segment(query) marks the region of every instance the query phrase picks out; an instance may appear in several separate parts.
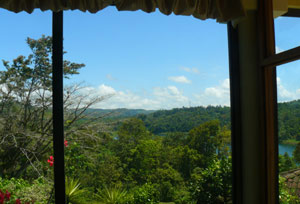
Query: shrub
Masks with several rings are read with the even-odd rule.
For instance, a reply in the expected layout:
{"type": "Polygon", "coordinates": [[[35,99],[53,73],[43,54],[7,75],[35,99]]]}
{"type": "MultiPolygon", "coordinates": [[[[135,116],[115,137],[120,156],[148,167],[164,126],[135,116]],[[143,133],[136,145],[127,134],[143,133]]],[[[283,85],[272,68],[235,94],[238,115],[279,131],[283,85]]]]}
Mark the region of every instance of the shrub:
{"type": "Polygon", "coordinates": [[[155,204],[159,203],[159,194],[158,190],[156,190],[155,186],[150,183],[147,183],[143,185],[134,189],[133,196],[133,203],[136,204],[155,204]]]}
{"type": "Polygon", "coordinates": [[[191,182],[190,191],[193,198],[199,203],[215,204],[220,203],[231,203],[231,191],[232,187],[231,182],[231,158],[223,158],[220,160],[216,159],[212,160],[210,165],[204,169],[199,168],[195,168],[191,177],[191,182]]]}
{"type": "Polygon", "coordinates": [[[75,179],[72,179],[67,177],[66,180],[66,196],[67,204],[78,204],[83,202],[85,193],[86,193],[86,190],[80,188],[80,184],[79,180],[75,179]]]}
{"type": "Polygon", "coordinates": [[[17,179],[13,178],[9,179],[4,179],[0,177],[0,188],[2,191],[6,191],[6,190],[11,193],[11,203],[16,203],[14,201],[19,198],[22,202],[35,203],[47,203],[50,194],[51,188],[51,184],[47,183],[44,179],[40,178],[35,180],[31,183],[22,179],[17,179]]]}
{"type": "Polygon", "coordinates": [[[175,190],[174,196],[174,200],[175,204],[196,204],[196,203],[192,198],[190,192],[186,189],[180,189],[176,191],[175,190]]]}
{"type": "Polygon", "coordinates": [[[279,177],[279,200],[280,204],[295,204],[300,203],[299,197],[298,197],[296,193],[290,190],[285,183],[285,178],[280,176],[279,177]]]}
{"type": "Polygon", "coordinates": [[[127,191],[125,190],[119,189],[121,188],[113,187],[109,188],[105,187],[104,189],[98,189],[98,193],[96,195],[98,199],[101,203],[108,204],[123,204],[127,203],[128,196],[127,195],[127,191]]]}

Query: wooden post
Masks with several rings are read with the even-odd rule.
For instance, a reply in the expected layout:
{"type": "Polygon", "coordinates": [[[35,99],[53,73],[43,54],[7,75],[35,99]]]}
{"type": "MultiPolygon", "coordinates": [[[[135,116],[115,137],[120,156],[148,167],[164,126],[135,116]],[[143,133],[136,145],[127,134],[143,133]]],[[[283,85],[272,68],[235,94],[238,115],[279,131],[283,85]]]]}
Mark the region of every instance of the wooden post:
{"type": "Polygon", "coordinates": [[[53,139],[54,161],[54,173],[55,203],[60,204],[64,204],[66,199],[65,198],[65,183],[64,160],[64,121],[63,98],[63,11],[58,12],[53,12],[53,30],[52,43],[53,47],[52,60],[53,66],[52,75],[53,79],[52,83],[53,95],[53,139]]]}

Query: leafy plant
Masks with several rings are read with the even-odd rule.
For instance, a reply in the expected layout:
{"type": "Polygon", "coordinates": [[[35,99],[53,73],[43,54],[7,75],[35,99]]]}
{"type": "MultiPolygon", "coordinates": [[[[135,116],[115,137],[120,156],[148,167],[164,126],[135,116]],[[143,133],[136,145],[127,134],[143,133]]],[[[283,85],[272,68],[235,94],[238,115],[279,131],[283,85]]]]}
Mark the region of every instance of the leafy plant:
{"type": "Polygon", "coordinates": [[[109,188],[105,187],[104,189],[98,189],[98,193],[96,195],[99,201],[104,204],[121,204],[126,203],[127,197],[127,191],[125,190],[119,189],[121,188],[113,187],[109,188]]]}
{"type": "Polygon", "coordinates": [[[73,204],[82,203],[83,198],[86,192],[86,190],[80,188],[80,183],[78,179],[74,179],[66,177],[66,196],[67,204],[73,204]]]}
{"type": "Polygon", "coordinates": [[[147,183],[141,186],[142,187],[137,187],[134,192],[133,194],[134,204],[155,204],[159,203],[159,193],[154,186],[150,183],[147,183]]]}
{"type": "Polygon", "coordinates": [[[175,204],[196,204],[196,201],[193,200],[190,193],[187,189],[178,189],[180,190],[175,191],[174,200],[175,204]]]}
{"type": "Polygon", "coordinates": [[[34,180],[31,184],[27,181],[22,179],[17,179],[13,178],[9,179],[4,179],[0,177],[0,189],[4,192],[9,192],[11,197],[10,201],[4,202],[7,203],[15,203],[16,199],[20,199],[23,204],[23,202],[28,203],[35,203],[46,204],[49,197],[49,194],[51,190],[51,184],[50,184],[43,179],[42,178],[34,180]]]}
{"type": "Polygon", "coordinates": [[[231,183],[231,162],[230,158],[224,158],[221,160],[219,160],[216,157],[207,168],[203,169],[198,167],[194,169],[192,176],[191,183],[190,191],[192,195],[193,199],[197,200],[197,203],[217,204],[218,203],[231,203],[231,188],[232,190],[231,183]]]}
{"type": "Polygon", "coordinates": [[[279,200],[280,204],[295,204],[300,203],[300,199],[299,198],[296,194],[296,193],[289,190],[285,183],[285,178],[280,176],[279,177],[279,200]]]}

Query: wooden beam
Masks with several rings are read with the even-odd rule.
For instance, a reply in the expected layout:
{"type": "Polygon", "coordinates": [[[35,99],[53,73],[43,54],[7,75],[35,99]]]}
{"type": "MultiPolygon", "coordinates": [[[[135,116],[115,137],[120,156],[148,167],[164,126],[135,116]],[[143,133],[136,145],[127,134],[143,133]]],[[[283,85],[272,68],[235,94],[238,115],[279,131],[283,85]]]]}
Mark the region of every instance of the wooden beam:
{"type": "Polygon", "coordinates": [[[64,125],[63,94],[63,11],[58,12],[53,12],[53,27],[52,44],[53,48],[52,59],[53,63],[52,72],[53,81],[52,79],[53,99],[53,140],[54,162],[54,178],[55,200],[55,204],[64,204],[66,199],[65,198],[65,182],[64,159],[64,125]]]}
{"type": "Polygon", "coordinates": [[[261,66],[264,67],[270,66],[273,67],[287,63],[300,59],[300,46],[298,46],[298,47],[272,55],[266,58],[262,61],[261,66]]]}
{"type": "Polygon", "coordinates": [[[262,79],[262,81],[260,85],[263,91],[262,102],[263,112],[262,119],[262,123],[264,131],[264,137],[262,141],[264,150],[264,161],[265,165],[263,182],[265,182],[266,204],[279,204],[278,177],[278,135],[277,102],[277,93],[276,70],[275,63],[269,63],[276,61],[267,61],[268,63],[264,63],[266,59],[272,59],[275,54],[275,42],[274,25],[272,0],[265,0],[263,1],[259,1],[258,17],[257,21],[258,27],[258,35],[260,50],[259,54],[260,62],[260,72],[262,79]]]}
{"type": "Polygon", "coordinates": [[[284,17],[300,17],[300,9],[290,8],[289,8],[287,13],[282,16],[284,17]]]}

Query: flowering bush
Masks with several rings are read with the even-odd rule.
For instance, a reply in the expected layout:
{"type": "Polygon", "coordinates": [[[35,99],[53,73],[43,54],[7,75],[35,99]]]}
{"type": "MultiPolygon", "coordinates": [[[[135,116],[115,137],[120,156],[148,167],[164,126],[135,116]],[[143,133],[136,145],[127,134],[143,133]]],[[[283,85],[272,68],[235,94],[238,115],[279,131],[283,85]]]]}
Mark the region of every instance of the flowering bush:
{"type": "Polygon", "coordinates": [[[51,167],[52,165],[53,167],[54,160],[53,156],[50,156],[48,160],[47,161],[51,167]]]}
{"type": "Polygon", "coordinates": [[[65,147],[68,147],[68,141],[66,139],[64,142],[65,147]]]}
{"type": "MultiPolygon", "coordinates": [[[[0,204],[21,204],[21,200],[19,198],[15,199],[11,199],[11,193],[6,190],[5,189],[5,194],[0,188],[0,204]]],[[[25,202],[25,204],[32,204],[35,202],[33,201],[31,202],[25,202]]]]}
{"type": "MultiPolygon", "coordinates": [[[[47,161],[51,167],[53,166],[54,162],[54,157],[52,156],[51,155],[47,161]]],[[[67,147],[68,147],[68,141],[66,140],[64,140],[64,146],[67,147]]]]}
{"type": "Polygon", "coordinates": [[[0,177],[0,188],[1,192],[0,197],[0,204],[34,204],[32,203],[46,204],[49,198],[49,195],[51,191],[51,188],[53,184],[49,183],[43,179],[41,178],[37,179],[30,183],[26,180],[13,178],[9,179],[5,179],[0,177]]]}
{"type": "Polygon", "coordinates": [[[6,201],[9,201],[11,196],[11,195],[6,189],[6,193],[2,192],[1,188],[0,191],[0,204],[2,204],[6,201]]]}

